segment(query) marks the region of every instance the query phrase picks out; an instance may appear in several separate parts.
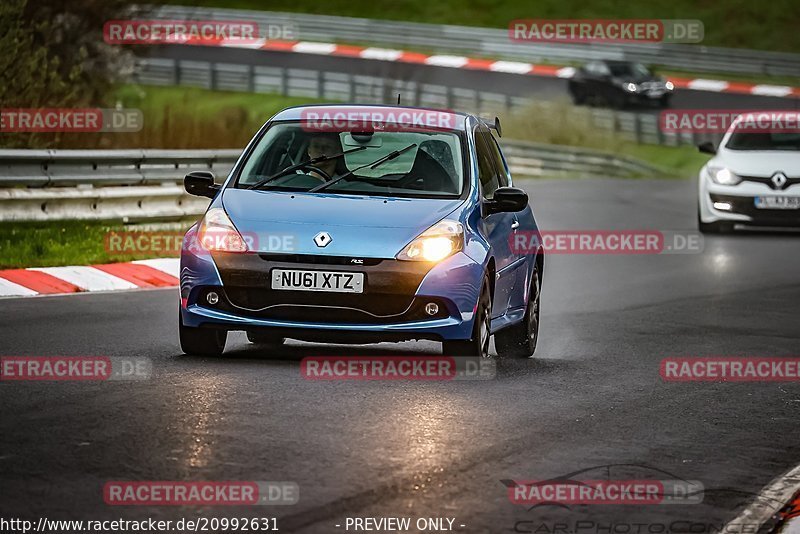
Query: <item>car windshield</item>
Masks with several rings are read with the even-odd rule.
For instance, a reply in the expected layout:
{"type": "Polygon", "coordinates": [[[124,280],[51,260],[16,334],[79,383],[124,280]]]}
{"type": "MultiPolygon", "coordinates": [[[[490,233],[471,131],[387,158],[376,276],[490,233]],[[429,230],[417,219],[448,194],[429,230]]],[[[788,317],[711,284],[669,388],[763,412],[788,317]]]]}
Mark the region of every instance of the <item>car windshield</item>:
{"type": "Polygon", "coordinates": [[[611,63],[609,67],[613,76],[618,77],[624,77],[643,78],[650,77],[651,75],[650,71],[643,65],[639,63],[611,63]]]}
{"type": "Polygon", "coordinates": [[[464,170],[462,146],[462,134],[456,131],[436,129],[410,129],[398,131],[313,131],[297,122],[274,123],[263,135],[245,162],[236,184],[236,188],[254,188],[263,190],[310,191],[322,189],[319,194],[359,194],[402,197],[451,198],[460,196],[464,187],[464,170]],[[310,165],[302,165],[315,157],[318,161],[310,165]]]}
{"type": "Polygon", "coordinates": [[[770,151],[774,150],[789,151],[800,151],[800,134],[796,133],[782,133],[776,132],[772,133],[762,132],[734,132],[730,137],[725,146],[730,150],[749,151],[770,151]]]}

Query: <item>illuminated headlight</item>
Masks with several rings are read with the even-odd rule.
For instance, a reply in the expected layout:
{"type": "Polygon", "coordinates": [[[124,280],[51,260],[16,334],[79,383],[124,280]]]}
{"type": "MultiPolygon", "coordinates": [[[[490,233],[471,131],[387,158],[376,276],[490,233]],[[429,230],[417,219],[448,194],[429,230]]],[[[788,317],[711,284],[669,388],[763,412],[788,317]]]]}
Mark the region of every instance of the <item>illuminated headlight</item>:
{"type": "Polygon", "coordinates": [[[439,222],[421,234],[410,243],[395,257],[399,260],[405,260],[437,262],[463,249],[464,235],[463,227],[459,222],[445,219],[439,222]]]}
{"type": "Polygon", "coordinates": [[[729,169],[724,167],[717,167],[709,166],[707,168],[707,172],[712,181],[721,185],[735,185],[741,182],[741,178],[729,169]]]}
{"type": "Polygon", "coordinates": [[[669,91],[675,90],[674,89],[674,84],[670,81],[666,81],[665,84],[665,88],[669,91]]]}
{"type": "Polygon", "coordinates": [[[198,231],[198,236],[200,243],[205,250],[212,251],[235,252],[246,252],[248,249],[244,239],[235,227],[230,219],[222,208],[211,208],[206,214],[203,219],[198,231]]]}
{"type": "Polygon", "coordinates": [[[637,92],[639,88],[638,87],[635,83],[627,83],[623,85],[623,88],[627,91],[632,93],[637,92]]]}

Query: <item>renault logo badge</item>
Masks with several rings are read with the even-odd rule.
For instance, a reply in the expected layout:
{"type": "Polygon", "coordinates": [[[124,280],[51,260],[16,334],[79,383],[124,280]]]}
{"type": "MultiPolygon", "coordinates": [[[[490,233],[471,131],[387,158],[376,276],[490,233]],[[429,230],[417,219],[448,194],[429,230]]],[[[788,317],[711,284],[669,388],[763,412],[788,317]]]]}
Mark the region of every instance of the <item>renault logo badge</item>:
{"type": "Polygon", "coordinates": [[[328,232],[324,231],[317,234],[313,239],[315,243],[318,247],[323,248],[327,246],[332,240],[332,238],[328,232]]]}
{"type": "Polygon", "coordinates": [[[780,189],[786,184],[787,178],[783,172],[777,172],[772,176],[771,180],[775,187],[775,188],[780,189]]]}

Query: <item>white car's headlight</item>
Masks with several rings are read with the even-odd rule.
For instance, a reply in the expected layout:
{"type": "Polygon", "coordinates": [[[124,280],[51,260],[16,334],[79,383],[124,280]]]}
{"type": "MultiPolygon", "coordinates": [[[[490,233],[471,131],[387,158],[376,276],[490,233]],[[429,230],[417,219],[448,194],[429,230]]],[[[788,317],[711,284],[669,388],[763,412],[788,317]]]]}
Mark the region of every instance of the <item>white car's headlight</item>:
{"type": "Polygon", "coordinates": [[[712,181],[721,185],[735,185],[741,182],[741,178],[729,169],[725,167],[709,166],[707,168],[707,172],[712,181]]]}
{"type": "Polygon", "coordinates": [[[244,239],[225,212],[223,208],[213,208],[208,210],[202,221],[198,230],[198,238],[202,247],[206,250],[211,251],[234,252],[245,252],[249,249],[244,239]]]}
{"type": "Polygon", "coordinates": [[[437,262],[463,249],[464,245],[464,232],[463,225],[456,221],[446,219],[437,223],[422,233],[410,243],[395,257],[399,260],[405,260],[437,262]]]}
{"type": "Polygon", "coordinates": [[[675,90],[674,89],[674,84],[670,81],[666,81],[665,84],[665,88],[669,91],[675,90]]]}

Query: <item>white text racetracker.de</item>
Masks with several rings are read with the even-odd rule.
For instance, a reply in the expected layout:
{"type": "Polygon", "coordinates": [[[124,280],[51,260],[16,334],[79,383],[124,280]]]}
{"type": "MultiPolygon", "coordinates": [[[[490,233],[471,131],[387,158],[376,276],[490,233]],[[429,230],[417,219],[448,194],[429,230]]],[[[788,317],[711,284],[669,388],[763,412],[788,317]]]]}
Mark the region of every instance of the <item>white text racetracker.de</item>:
{"type": "Polygon", "coordinates": [[[347,517],[343,526],[337,523],[336,528],[343,528],[347,531],[372,531],[395,532],[442,532],[451,531],[465,527],[466,525],[460,524],[456,524],[456,518],[424,517],[417,518],[403,517],[347,517]]]}

